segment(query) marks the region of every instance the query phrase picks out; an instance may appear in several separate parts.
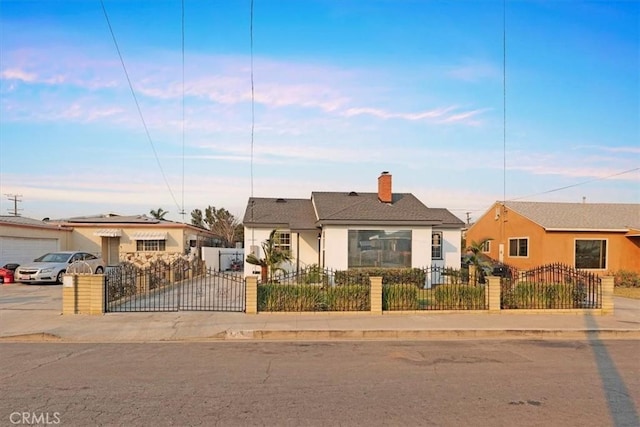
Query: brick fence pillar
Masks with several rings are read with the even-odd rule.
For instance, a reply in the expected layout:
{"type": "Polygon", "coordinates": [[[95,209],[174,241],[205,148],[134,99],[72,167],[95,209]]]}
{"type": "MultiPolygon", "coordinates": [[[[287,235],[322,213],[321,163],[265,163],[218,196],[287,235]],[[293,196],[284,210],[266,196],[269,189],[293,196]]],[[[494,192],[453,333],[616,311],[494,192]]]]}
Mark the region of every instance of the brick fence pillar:
{"type": "Polygon", "coordinates": [[[606,276],[602,278],[602,305],[601,314],[606,315],[610,315],[614,313],[614,303],[613,299],[614,287],[614,276],[606,276]]]}
{"type": "Polygon", "coordinates": [[[370,277],[370,281],[371,285],[370,292],[371,314],[382,314],[382,277],[370,277]]]}
{"type": "Polygon", "coordinates": [[[501,278],[494,276],[488,276],[487,279],[486,291],[488,295],[488,308],[490,313],[499,313],[501,308],[501,278]]]}
{"type": "Polygon", "coordinates": [[[257,305],[257,277],[253,276],[249,276],[245,278],[245,294],[246,298],[245,303],[245,312],[248,314],[258,314],[257,305]]]}

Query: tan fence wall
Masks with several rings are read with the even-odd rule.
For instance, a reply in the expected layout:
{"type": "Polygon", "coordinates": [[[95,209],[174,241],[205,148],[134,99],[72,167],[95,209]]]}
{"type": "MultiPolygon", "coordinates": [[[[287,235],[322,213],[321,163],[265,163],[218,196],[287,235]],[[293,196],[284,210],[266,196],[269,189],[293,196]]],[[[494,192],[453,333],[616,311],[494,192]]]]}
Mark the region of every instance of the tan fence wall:
{"type": "Polygon", "coordinates": [[[64,275],[63,284],[63,314],[90,314],[95,315],[104,313],[104,275],[72,274],[64,275]]]}

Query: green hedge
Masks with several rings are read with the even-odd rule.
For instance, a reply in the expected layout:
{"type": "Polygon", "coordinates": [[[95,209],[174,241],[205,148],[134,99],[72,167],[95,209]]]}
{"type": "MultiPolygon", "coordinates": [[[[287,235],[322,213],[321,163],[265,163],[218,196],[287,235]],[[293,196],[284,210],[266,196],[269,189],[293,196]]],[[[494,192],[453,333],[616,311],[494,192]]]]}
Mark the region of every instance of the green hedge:
{"type": "Polygon", "coordinates": [[[584,287],[580,285],[554,283],[550,284],[540,283],[524,282],[518,284],[512,289],[503,291],[501,297],[501,306],[505,309],[537,309],[580,308],[586,296],[586,291],[584,287]]]}
{"type": "Polygon", "coordinates": [[[434,303],[438,309],[447,310],[455,310],[459,309],[468,310],[479,310],[486,309],[485,292],[485,287],[481,286],[455,285],[438,285],[433,291],[434,303]]]}
{"type": "Polygon", "coordinates": [[[370,285],[369,277],[382,277],[382,284],[413,284],[420,288],[424,286],[426,276],[424,270],[417,268],[360,268],[343,271],[337,271],[335,274],[335,281],[336,285],[353,284],[370,285]]]}
{"type": "Polygon", "coordinates": [[[315,286],[272,284],[258,285],[258,311],[285,312],[314,311],[370,311],[370,286],[358,285],[353,285],[326,287],[315,286]]]}

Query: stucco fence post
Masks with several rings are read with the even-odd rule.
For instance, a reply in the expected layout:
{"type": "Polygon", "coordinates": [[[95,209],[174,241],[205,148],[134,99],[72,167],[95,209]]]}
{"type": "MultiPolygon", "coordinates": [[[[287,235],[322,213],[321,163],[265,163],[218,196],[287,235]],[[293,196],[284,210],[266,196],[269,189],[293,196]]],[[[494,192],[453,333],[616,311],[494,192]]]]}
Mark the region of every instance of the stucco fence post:
{"type": "Polygon", "coordinates": [[[371,286],[370,291],[370,299],[371,313],[380,315],[383,313],[382,308],[382,277],[375,276],[370,278],[370,282],[371,286]]]}
{"type": "Polygon", "coordinates": [[[613,299],[614,291],[614,276],[605,276],[601,278],[602,294],[602,302],[601,315],[612,315],[614,312],[614,303],[613,299]]]}
{"type": "Polygon", "coordinates": [[[258,314],[257,287],[257,277],[253,276],[249,276],[245,278],[245,314],[258,314]]]}
{"type": "Polygon", "coordinates": [[[501,307],[501,278],[496,276],[487,276],[487,287],[486,291],[487,293],[486,297],[488,300],[488,307],[489,313],[495,314],[500,313],[501,307]]]}
{"type": "Polygon", "coordinates": [[[104,305],[105,285],[104,274],[66,274],[63,279],[63,314],[89,314],[94,315],[103,314],[105,309],[104,305]]]}

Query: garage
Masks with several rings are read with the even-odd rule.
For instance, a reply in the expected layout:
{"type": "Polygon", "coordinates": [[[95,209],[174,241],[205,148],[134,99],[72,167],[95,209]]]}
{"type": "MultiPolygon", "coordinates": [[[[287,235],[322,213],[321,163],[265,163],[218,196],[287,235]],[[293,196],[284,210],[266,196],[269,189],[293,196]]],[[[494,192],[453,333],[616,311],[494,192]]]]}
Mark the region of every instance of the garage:
{"type": "Polygon", "coordinates": [[[17,237],[8,237],[0,236],[0,266],[10,263],[15,263],[22,264],[33,261],[33,259],[38,257],[46,253],[60,250],[60,243],[58,238],[39,238],[17,237]]]}

